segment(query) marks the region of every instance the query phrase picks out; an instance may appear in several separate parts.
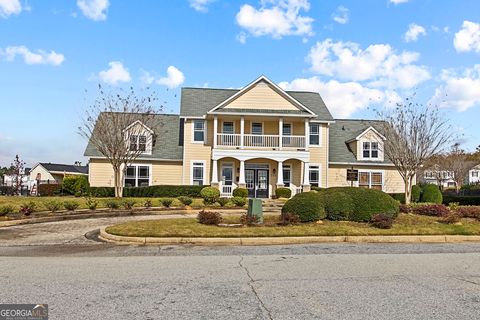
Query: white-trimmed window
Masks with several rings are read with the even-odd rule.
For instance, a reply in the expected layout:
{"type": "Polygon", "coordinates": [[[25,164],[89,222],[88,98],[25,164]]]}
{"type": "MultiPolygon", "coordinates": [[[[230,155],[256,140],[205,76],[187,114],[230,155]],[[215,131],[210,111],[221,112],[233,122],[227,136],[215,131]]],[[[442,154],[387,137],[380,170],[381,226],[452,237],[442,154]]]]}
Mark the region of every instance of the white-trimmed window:
{"type": "Polygon", "coordinates": [[[254,135],[263,135],[263,123],[259,122],[252,122],[251,127],[251,133],[254,135]]]}
{"type": "Polygon", "coordinates": [[[205,140],[205,121],[203,120],[194,120],[193,123],[193,141],[196,142],[204,142],[205,140]]]}
{"type": "Polygon", "coordinates": [[[226,185],[230,186],[233,185],[233,164],[229,163],[226,163],[222,165],[221,174],[222,185],[226,185]]]}
{"type": "Polygon", "coordinates": [[[137,151],[146,152],[147,138],[145,135],[130,135],[130,139],[129,150],[132,151],[137,151]]]}
{"type": "Polygon", "coordinates": [[[368,188],[372,189],[383,190],[383,172],[378,172],[360,171],[359,174],[359,187],[364,188],[368,188]]]}
{"type": "Polygon", "coordinates": [[[285,136],[291,136],[292,134],[292,124],[290,123],[283,123],[282,131],[282,135],[285,136]]]}
{"type": "Polygon", "coordinates": [[[310,128],[309,143],[311,145],[320,145],[320,125],[317,123],[310,123],[309,128],[310,128]]]}
{"type": "Polygon", "coordinates": [[[192,185],[204,185],[205,171],[205,161],[192,161],[192,170],[191,174],[192,178],[192,185]]]}
{"type": "Polygon", "coordinates": [[[283,178],[284,186],[286,187],[290,187],[291,181],[291,166],[289,165],[283,165],[283,178]]]}
{"type": "Polygon", "coordinates": [[[362,152],[363,158],[368,159],[378,159],[379,157],[379,146],[378,142],[363,142],[362,145],[362,152]]]}
{"type": "Polygon", "coordinates": [[[472,177],[478,178],[479,176],[479,171],[472,171],[472,177]]]}
{"type": "Polygon", "coordinates": [[[310,185],[313,187],[320,187],[320,167],[317,165],[310,165],[309,168],[309,177],[310,185]]]}
{"type": "Polygon", "coordinates": [[[234,134],[234,123],[230,121],[230,122],[225,121],[224,123],[223,121],[222,133],[227,134],[234,134]]]}
{"type": "Polygon", "coordinates": [[[131,187],[150,186],[150,166],[146,165],[131,165],[126,168],[125,172],[124,181],[124,187],[131,187]]]}

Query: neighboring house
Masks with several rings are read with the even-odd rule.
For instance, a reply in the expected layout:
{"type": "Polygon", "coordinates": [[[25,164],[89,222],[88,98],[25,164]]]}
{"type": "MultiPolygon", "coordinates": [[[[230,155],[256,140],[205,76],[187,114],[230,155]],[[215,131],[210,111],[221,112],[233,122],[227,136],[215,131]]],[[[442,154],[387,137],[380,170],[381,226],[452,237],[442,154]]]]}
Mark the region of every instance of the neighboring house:
{"type": "Polygon", "coordinates": [[[454,173],[449,171],[441,170],[426,170],[420,175],[419,180],[420,182],[428,184],[433,184],[438,185],[444,189],[455,188],[456,184],[454,177],[454,173]]]}
{"type": "MultiPolygon", "coordinates": [[[[23,173],[22,182],[22,190],[30,190],[32,185],[32,182],[29,174],[31,169],[29,168],[25,168],[23,173]]],[[[16,175],[7,174],[5,175],[4,175],[0,185],[8,186],[12,186],[14,185],[16,180],[16,175]]]]}
{"type": "Polygon", "coordinates": [[[38,163],[32,167],[30,171],[30,179],[33,181],[40,181],[40,183],[61,184],[65,176],[72,175],[79,175],[88,176],[88,166],[72,165],[65,164],[45,163],[38,163]]]}
{"type": "MultiPolygon", "coordinates": [[[[311,186],[320,187],[351,186],[351,182],[347,180],[347,169],[359,169],[359,181],[353,183],[354,186],[379,189],[388,192],[404,192],[403,180],[395,168],[385,157],[382,151],[385,138],[381,133],[381,122],[362,120],[334,120],[319,94],[312,92],[285,91],[263,76],[241,89],[182,88],[180,115],[156,115],[156,124],[147,129],[130,143],[133,149],[140,147],[146,151],[125,169],[124,186],[169,185],[207,185],[218,186],[223,196],[230,197],[235,186],[248,188],[250,197],[265,198],[272,196],[278,187],[288,187],[295,193],[310,190],[311,186]]],[[[89,141],[85,154],[90,160],[89,180],[91,186],[113,186],[113,168],[89,141]]]]}
{"type": "Polygon", "coordinates": [[[469,172],[468,181],[469,184],[479,184],[480,182],[480,164],[471,169],[469,172]]]}

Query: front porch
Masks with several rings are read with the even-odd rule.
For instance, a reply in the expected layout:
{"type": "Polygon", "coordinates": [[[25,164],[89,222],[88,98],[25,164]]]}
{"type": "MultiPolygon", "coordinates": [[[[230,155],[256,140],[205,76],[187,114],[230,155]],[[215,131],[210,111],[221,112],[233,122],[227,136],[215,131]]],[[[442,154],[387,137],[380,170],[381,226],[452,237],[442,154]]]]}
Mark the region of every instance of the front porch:
{"type": "MultiPolygon", "coordinates": [[[[232,197],[234,189],[238,187],[247,189],[249,198],[272,198],[275,194],[276,189],[282,187],[289,188],[292,192],[292,196],[300,192],[310,191],[310,174],[308,161],[303,161],[299,159],[291,158],[287,155],[283,158],[278,158],[278,154],[276,159],[262,157],[259,155],[250,157],[238,150],[235,155],[221,156],[223,155],[214,152],[212,163],[212,174],[211,185],[219,188],[222,197],[232,197]]],[[[315,179],[315,185],[318,186],[318,180],[319,172],[314,173],[315,179]]]]}

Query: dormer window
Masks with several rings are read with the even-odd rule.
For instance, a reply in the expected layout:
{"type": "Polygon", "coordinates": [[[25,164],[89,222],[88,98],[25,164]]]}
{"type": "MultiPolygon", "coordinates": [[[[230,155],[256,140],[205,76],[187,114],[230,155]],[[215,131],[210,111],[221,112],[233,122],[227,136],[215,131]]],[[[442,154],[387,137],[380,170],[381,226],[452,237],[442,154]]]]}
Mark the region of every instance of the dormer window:
{"type": "Polygon", "coordinates": [[[378,143],[379,142],[363,142],[363,158],[370,159],[377,159],[379,158],[378,143]]]}
{"type": "Polygon", "coordinates": [[[146,151],[147,137],[144,135],[131,135],[130,138],[130,151],[137,151],[144,152],[146,151]]]}

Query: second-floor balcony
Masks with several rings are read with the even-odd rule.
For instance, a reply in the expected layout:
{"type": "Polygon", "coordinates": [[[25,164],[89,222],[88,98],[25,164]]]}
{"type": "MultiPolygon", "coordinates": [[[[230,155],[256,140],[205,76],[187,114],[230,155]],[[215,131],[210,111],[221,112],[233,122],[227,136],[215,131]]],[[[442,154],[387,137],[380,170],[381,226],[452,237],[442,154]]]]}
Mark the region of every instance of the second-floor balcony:
{"type": "Polygon", "coordinates": [[[306,149],[306,137],[303,135],[270,135],[248,134],[237,134],[217,133],[216,138],[216,145],[219,147],[246,148],[259,148],[280,149],[284,148],[301,149],[306,149]]]}

